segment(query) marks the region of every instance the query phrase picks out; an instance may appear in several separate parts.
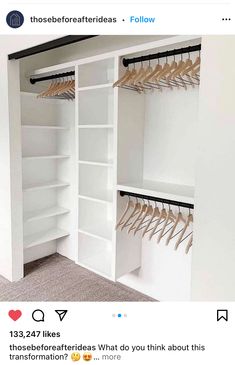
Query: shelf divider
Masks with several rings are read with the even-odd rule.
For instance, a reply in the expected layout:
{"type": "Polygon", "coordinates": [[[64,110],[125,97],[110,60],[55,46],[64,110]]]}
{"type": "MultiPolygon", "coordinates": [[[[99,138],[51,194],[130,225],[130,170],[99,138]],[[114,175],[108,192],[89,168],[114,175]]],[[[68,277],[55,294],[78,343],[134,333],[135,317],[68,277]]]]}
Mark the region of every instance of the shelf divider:
{"type": "Polygon", "coordinates": [[[161,182],[146,180],[138,182],[132,182],[122,183],[117,185],[117,190],[121,190],[125,191],[144,195],[149,196],[157,197],[169,200],[180,201],[191,204],[194,204],[194,187],[185,185],[176,184],[161,182]]]}
{"type": "Polygon", "coordinates": [[[68,232],[59,228],[55,228],[46,231],[32,234],[24,237],[24,249],[29,248],[45,243],[61,238],[68,236],[69,234],[68,232]]]}
{"type": "Polygon", "coordinates": [[[83,194],[79,194],[79,198],[82,199],[91,201],[104,203],[108,204],[112,203],[112,197],[111,193],[108,192],[105,197],[105,195],[102,196],[100,193],[100,196],[91,196],[83,194]]]}
{"type": "Polygon", "coordinates": [[[33,191],[46,189],[59,188],[66,187],[70,185],[69,183],[57,180],[48,182],[44,183],[38,184],[33,184],[23,187],[23,191],[25,192],[29,191],[33,191]]]}
{"type": "Polygon", "coordinates": [[[56,206],[49,208],[32,212],[28,212],[24,214],[24,222],[30,222],[46,218],[62,215],[66,214],[70,212],[70,210],[62,207],[56,206]]]}
{"type": "Polygon", "coordinates": [[[69,155],[47,155],[43,156],[22,156],[23,160],[30,160],[47,159],[66,159],[70,157],[69,155]]]}
{"type": "Polygon", "coordinates": [[[22,124],[22,129],[36,129],[36,130],[40,129],[51,130],[68,130],[71,128],[61,126],[57,126],[43,125],[38,125],[22,124]]]}
{"type": "Polygon", "coordinates": [[[107,83],[103,84],[100,84],[88,86],[80,87],[78,89],[79,92],[91,90],[94,90],[106,88],[111,88],[113,87],[113,83],[107,83]]]}
{"type": "Polygon", "coordinates": [[[77,126],[79,127],[77,128],[82,129],[112,129],[115,127],[111,124],[81,124],[77,126]]]}
{"type": "Polygon", "coordinates": [[[91,165],[98,166],[111,167],[113,166],[113,162],[112,161],[106,162],[91,161],[83,160],[79,160],[79,162],[78,160],[79,164],[91,165]]]}

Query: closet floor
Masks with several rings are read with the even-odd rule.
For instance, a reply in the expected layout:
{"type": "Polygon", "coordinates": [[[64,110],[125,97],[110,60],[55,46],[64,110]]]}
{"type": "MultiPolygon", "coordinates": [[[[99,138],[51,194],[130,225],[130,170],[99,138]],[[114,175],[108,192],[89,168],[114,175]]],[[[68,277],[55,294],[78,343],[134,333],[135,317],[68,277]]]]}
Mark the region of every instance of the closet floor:
{"type": "Polygon", "coordinates": [[[0,301],[100,301],[153,301],[155,300],[119,283],[114,283],[99,276],[75,264],[70,260],[58,254],[55,254],[25,265],[25,277],[16,283],[11,283],[0,276],[0,301]]]}

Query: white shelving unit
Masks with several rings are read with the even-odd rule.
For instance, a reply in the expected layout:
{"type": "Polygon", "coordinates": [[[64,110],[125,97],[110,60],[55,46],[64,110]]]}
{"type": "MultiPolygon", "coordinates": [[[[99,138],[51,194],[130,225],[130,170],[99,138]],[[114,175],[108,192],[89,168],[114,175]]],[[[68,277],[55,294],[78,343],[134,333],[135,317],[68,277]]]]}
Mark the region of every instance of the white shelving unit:
{"type": "Polygon", "coordinates": [[[89,86],[81,87],[78,88],[78,91],[83,91],[94,90],[98,90],[107,88],[111,88],[113,85],[113,83],[105,83],[107,84],[93,85],[89,86]]]}
{"type": "Polygon", "coordinates": [[[79,172],[79,226],[78,230],[79,238],[77,263],[95,272],[111,279],[115,279],[112,268],[112,257],[115,247],[113,228],[114,207],[113,202],[114,176],[114,126],[115,122],[114,109],[114,91],[112,87],[114,79],[114,58],[111,58],[78,66],[78,75],[83,75],[79,78],[78,97],[78,136],[79,154],[78,158],[79,172]]]}
{"type": "Polygon", "coordinates": [[[58,228],[54,228],[49,230],[37,233],[31,234],[33,235],[28,235],[24,237],[24,245],[25,249],[40,245],[51,241],[65,237],[69,235],[69,232],[63,230],[58,228]]]}
{"type": "Polygon", "coordinates": [[[25,212],[24,217],[24,222],[29,222],[38,220],[51,217],[62,215],[70,212],[69,209],[57,206],[56,206],[45,209],[28,212],[25,212]]]}
{"type": "MultiPolygon", "coordinates": [[[[135,57],[145,53],[155,53],[165,50],[178,48],[199,43],[199,37],[183,37],[179,36],[165,39],[147,44],[75,61],[66,65],[57,65],[36,71],[35,76],[74,69],[76,81],[76,95],[74,103],[61,100],[41,100],[36,98],[35,94],[25,93],[21,94],[22,124],[23,207],[24,243],[24,250],[28,252],[39,246],[42,258],[45,247],[50,247],[84,267],[111,280],[118,280],[148,294],[153,295],[146,282],[151,275],[160,278],[165,276],[164,262],[178,272],[174,260],[178,261],[178,267],[183,268],[178,277],[172,278],[171,289],[177,280],[187,287],[190,280],[190,255],[185,258],[175,259],[176,255],[167,261],[164,253],[159,251],[159,245],[146,244],[140,235],[128,235],[123,231],[115,231],[115,225],[125,206],[127,199],[120,196],[119,190],[189,203],[194,203],[194,168],[195,150],[194,141],[198,102],[198,90],[165,90],[161,93],[139,94],[127,89],[113,88],[113,83],[124,71],[122,64],[122,57],[135,57]]],[[[164,293],[164,289],[158,281],[155,289],[164,293]]],[[[187,289],[179,299],[185,299],[187,289]]]]}
{"type": "Polygon", "coordinates": [[[52,189],[66,187],[70,185],[69,183],[60,181],[58,180],[53,181],[47,182],[43,184],[31,184],[23,186],[23,191],[33,191],[37,190],[52,189]]]}
{"type": "Polygon", "coordinates": [[[22,129],[38,129],[55,130],[69,130],[69,128],[60,126],[46,125],[40,125],[28,124],[24,124],[26,125],[22,125],[22,129]]]}
{"type": "Polygon", "coordinates": [[[113,191],[111,190],[105,190],[97,192],[96,191],[96,195],[94,192],[92,196],[90,192],[90,196],[89,193],[86,194],[88,195],[81,194],[79,194],[79,198],[82,199],[88,200],[96,202],[107,203],[112,203],[113,199],[113,191]]]}
{"type": "Polygon", "coordinates": [[[68,155],[46,155],[44,156],[23,156],[22,158],[25,160],[30,160],[45,159],[63,159],[71,157],[68,155]]]}
{"type": "Polygon", "coordinates": [[[89,128],[93,129],[93,128],[97,129],[101,128],[99,129],[108,129],[108,128],[112,129],[113,127],[113,125],[109,124],[100,124],[96,123],[98,124],[89,124],[79,125],[78,128],[81,129],[89,129],[89,128]]]}
{"type": "Polygon", "coordinates": [[[89,233],[85,232],[79,232],[79,244],[78,249],[79,265],[109,279],[112,277],[112,246],[110,241],[104,240],[96,236],[92,236],[90,232],[89,233]]]}
{"type": "Polygon", "coordinates": [[[82,161],[82,160],[77,161],[79,162],[79,164],[91,165],[96,166],[111,167],[113,166],[113,161],[103,162],[92,161],[86,160],[82,161]]]}
{"type": "MultiPolygon", "coordinates": [[[[37,94],[27,93],[21,93],[21,105],[22,113],[21,117],[22,127],[22,139],[23,193],[24,209],[23,207],[24,240],[24,248],[28,262],[31,253],[34,247],[42,246],[38,251],[41,257],[44,253],[52,252],[59,252],[71,258],[71,254],[75,243],[71,239],[73,232],[72,225],[75,209],[73,204],[72,193],[75,182],[75,175],[73,169],[77,165],[74,159],[75,151],[75,141],[73,140],[75,131],[75,110],[73,102],[68,103],[62,100],[44,100],[36,98],[37,94]]],[[[34,253],[31,257],[35,258],[34,253]]]]}

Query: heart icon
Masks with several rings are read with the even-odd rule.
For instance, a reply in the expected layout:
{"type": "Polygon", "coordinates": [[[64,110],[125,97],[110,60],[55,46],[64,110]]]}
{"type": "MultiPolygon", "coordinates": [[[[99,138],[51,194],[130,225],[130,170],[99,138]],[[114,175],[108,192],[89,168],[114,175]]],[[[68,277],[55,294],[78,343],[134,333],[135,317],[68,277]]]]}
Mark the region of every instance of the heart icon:
{"type": "Polygon", "coordinates": [[[16,321],[22,316],[22,312],[19,310],[10,310],[8,314],[11,319],[15,321],[16,321]]]}

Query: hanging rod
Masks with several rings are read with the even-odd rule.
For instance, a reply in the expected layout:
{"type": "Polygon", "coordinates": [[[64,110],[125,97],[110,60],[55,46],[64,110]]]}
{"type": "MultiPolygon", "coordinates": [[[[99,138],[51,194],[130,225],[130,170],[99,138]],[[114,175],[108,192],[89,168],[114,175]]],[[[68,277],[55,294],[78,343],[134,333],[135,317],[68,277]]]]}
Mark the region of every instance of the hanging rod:
{"type": "Polygon", "coordinates": [[[137,63],[141,62],[148,61],[155,59],[163,58],[177,55],[187,53],[189,53],[202,50],[201,49],[201,44],[197,44],[199,45],[185,47],[183,48],[175,49],[171,50],[143,56],[136,57],[128,59],[129,58],[123,58],[123,62],[122,60],[124,66],[128,68],[129,64],[137,63]]]}
{"type": "Polygon", "coordinates": [[[123,191],[120,191],[120,196],[130,196],[142,199],[155,201],[157,202],[164,203],[170,205],[178,206],[191,209],[194,209],[194,205],[189,203],[187,203],[161,198],[149,196],[135,193],[123,191]]]}
{"type": "Polygon", "coordinates": [[[75,75],[75,71],[69,71],[71,72],[66,72],[52,75],[36,78],[30,78],[30,82],[31,84],[35,84],[35,83],[49,80],[65,77],[69,76],[73,76],[75,75]]]}

